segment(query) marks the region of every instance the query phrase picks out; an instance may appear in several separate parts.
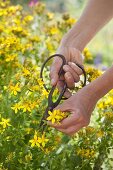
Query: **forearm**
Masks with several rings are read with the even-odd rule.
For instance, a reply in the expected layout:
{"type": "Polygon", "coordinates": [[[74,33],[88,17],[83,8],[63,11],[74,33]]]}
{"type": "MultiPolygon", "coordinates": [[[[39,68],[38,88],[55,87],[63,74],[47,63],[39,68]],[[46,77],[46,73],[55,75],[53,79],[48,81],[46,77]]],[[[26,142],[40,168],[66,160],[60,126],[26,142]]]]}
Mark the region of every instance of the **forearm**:
{"type": "Polygon", "coordinates": [[[102,27],[113,17],[113,0],[89,0],[89,1],[80,18],[78,21],[69,31],[64,37],[61,42],[61,45],[69,46],[74,47],[82,51],[84,48],[88,43],[102,27]]]}
{"type": "Polygon", "coordinates": [[[105,73],[95,80],[88,85],[87,86],[86,88],[88,89],[89,93],[92,97],[92,101],[93,99],[93,98],[97,100],[98,100],[108,93],[112,88],[113,90],[113,65],[112,67],[108,69],[105,73]]]}

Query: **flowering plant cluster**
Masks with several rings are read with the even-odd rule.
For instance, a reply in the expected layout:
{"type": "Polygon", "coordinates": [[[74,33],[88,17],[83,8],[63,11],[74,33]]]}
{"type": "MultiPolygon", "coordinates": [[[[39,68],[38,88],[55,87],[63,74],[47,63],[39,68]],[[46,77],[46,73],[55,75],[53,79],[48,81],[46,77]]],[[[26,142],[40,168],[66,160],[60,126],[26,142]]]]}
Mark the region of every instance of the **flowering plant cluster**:
{"type": "MultiPolygon", "coordinates": [[[[69,14],[64,14],[59,17],[52,13],[47,11],[44,4],[38,2],[35,6],[32,6],[29,13],[23,10],[22,6],[19,5],[15,6],[11,5],[10,1],[0,0],[0,170],[57,170],[57,169],[64,170],[89,170],[91,169],[98,170],[103,167],[109,170],[113,168],[112,163],[113,135],[113,90],[108,94],[98,103],[96,108],[92,117],[91,123],[88,127],[81,130],[72,137],[69,137],[48,126],[43,134],[39,128],[40,122],[47,105],[48,92],[44,89],[43,84],[44,83],[40,77],[40,69],[43,62],[46,58],[55,52],[63,35],[76,21],[75,19],[69,16],[69,14]]],[[[85,57],[87,76],[87,83],[90,82],[102,74],[102,72],[89,65],[89,60],[93,61],[92,56],[88,49],[84,49],[83,53],[85,57]]],[[[53,112],[49,112],[47,120],[53,123],[61,123],[59,122],[70,114],[62,112],[59,110],[54,110],[53,112]]],[[[44,74],[46,84],[50,82],[48,77],[49,71],[48,66],[44,74]]],[[[54,97],[55,99],[56,93],[54,97]]]]}

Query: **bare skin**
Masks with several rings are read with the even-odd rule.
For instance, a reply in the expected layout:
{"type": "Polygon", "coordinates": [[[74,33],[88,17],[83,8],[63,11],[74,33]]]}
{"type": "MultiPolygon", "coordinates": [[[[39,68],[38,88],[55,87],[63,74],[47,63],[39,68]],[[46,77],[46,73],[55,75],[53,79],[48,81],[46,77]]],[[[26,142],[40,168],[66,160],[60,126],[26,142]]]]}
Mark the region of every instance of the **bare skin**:
{"type": "Polygon", "coordinates": [[[72,96],[54,109],[59,109],[64,112],[67,111],[71,113],[69,117],[64,119],[59,126],[59,124],[53,124],[50,122],[48,122],[48,124],[62,132],[69,135],[72,135],[83,127],[87,126],[89,124],[91,115],[93,110],[94,110],[96,104],[100,98],[101,98],[113,88],[113,66],[110,68],[102,75],[94,81],[80,90],[74,95],[72,96]]]}
{"type": "MultiPolygon", "coordinates": [[[[77,23],[71,28],[67,34],[63,37],[58,50],[57,53],[63,54],[65,56],[67,63],[64,67],[65,74],[61,76],[65,81],[70,89],[74,87],[74,83],[79,81],[79,76],[82,74],[80,68],[79,69],[75,63],[77,62],[82,65],[83,65],[83,59],[81,53],[84,48],[96,34],[108,21],[112,19],[113,15],[113,0],[90,0],[87,5],[83,12],[83,13],[77,23]]],[[[71,96],[71,94],[67,91],[65,94],[66,97],[71,97],[62,104],[60,105],[54,109],[59,109],[62,111],[70,111],[71,114],[69,118],[64,119],[61,123],[61,125],[57,125],[55,124],[53,125],[49,122],[50,125],[56,128],[60,131],[69,135],[72,135],[83,127],[88,125],[90,121],[90,119],[92,112],[93,111],[98,100],[111,90],[113,87],[113,77],[112,75],[113,71],[113,67],[109,68],[104,74],[94,81],[87,86],[77,92],[75,95],[71,96]]],[[[59,83],[58,76],[58,72],[61,65],[61,62],[59,58],[56,58],[52,64],[50,73],[51,83],[53,86],[57,84],[60,92],[64,84],[59,83]]]]}

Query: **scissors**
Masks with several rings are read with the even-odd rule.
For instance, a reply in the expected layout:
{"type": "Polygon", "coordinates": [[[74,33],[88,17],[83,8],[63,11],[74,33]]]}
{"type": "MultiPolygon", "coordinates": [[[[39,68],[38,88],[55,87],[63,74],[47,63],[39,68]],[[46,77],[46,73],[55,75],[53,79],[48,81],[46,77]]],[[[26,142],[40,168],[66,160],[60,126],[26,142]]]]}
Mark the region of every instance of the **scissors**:
{"type": "MultiPolygon", "coordinates": [[[[42,133],[43,133],[47,124],[48,123],[45,123],[46,120],[49,115],[48,116],[48,111],[51,111],[52,112],[55,107],[59,105],[57,104],[59,104],[61,100],[67,99],[63,97],[65,92],[67,88],[67,85],[64,81],[64,86],[60,94],[59,95],[58,99],[57,99],[54,103],[52,99],[54,91],[56,87],[57,86],[53,86],[50,91],[48,95],[48,104],[44,114],[43,115],[43,116],[40,123],[39,128],[41,129],[42,133]]],[[[60,54],[55,54],[46,59],[41,68],[40,74],[40,78],[41,78],[43,82],[43,72],[44,68],[48,61],[55,57],[58,57],[62,59],[62,63],[60,69],[58,73],[59,79],[61,75],[64,71],[63,70],[63,66],[66,65],[66,60],[64,56],[60,54]]],[[[82,69],[84,77],[84,81],[82,86],[83,88],[86,84],[86,73],[83,67],[84,66],[79,65],[81,64],[76,63],[77,66],[81,69],[82,69]]],[[[43,85],[47,92],[49,91],[45,84],[45,82],[43,85]]]]}

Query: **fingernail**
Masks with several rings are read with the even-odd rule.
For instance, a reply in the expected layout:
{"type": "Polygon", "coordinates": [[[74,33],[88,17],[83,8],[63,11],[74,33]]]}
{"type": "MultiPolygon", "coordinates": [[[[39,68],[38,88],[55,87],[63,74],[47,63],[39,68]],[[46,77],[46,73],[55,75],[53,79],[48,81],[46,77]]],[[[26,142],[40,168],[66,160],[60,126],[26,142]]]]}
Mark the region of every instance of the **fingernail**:
{"type": "Polygon", "coordinates": [[[71,64],[71,62],[68,62],[68,64],[71,64]]]}
{"type": "Polygon", "coordinates": [[[67,66],[65,64],[63,67],[64,71],[68,70],[67,69],[67,66]]]}

